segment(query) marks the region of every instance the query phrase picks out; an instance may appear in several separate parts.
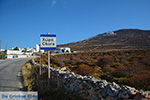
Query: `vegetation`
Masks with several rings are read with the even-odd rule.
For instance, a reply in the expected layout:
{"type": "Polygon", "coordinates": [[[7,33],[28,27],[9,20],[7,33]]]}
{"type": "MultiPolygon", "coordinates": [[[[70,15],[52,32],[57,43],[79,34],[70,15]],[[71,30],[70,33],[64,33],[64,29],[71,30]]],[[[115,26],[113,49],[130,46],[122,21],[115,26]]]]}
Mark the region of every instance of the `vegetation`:
{"type": "Polygon", "coordinates": [[[20,48],[16,47],[12,50],[20,50],[18,49],[20,48]]]}
{"type": "Polygon", "coordinates": [[[97,51],[102,50],[100,51],[113,50],[123,50],[127,49],[125,50],[136,49],[148,49],[150,46],[150,30],[146,30],[132,29],[123,29],[119,30],[113,32],[117,35],[104,36],[102,35],[107,33],[99,34],[97,35],[88,39],[81,41],[69,43],[68,44],[58,45],[58,47],[69,47],[74,51],[97,51]]]}
{"type": "MultiPolygon", "coordinates": [[[[56,67],[65,67],[77,74],[86,75],[90,75],[100,79],[105,79],[110,82],[111,82],[115,81],[116,83],[121,84],[133,86],[138,89],[140,89],[149,90],[150,88],[150,61],[150,50],[130,50],[128,51],[119,51],[103,52],[85,53],[71,54],[59,55],[51,56],[51,66],[56,67]]],[[[42,62],[43,64],[47,64],[47,57],[45,56],[42,57],[42,62]]],[[[36,59],[36,61],[39,62],[39,58],[36,59]]]]}
{"type": "Polygon", "coordinates": [[[47,78],[47,70],[42,70],[41,77],[39,77],[38,67],[37,66],[33,66],[30,62],[30,60],[28,61],[23,64],[21,69],[22,73],[23,80],[24,90],[29,91],[38,91],[38,99],[42,98],[42,100],[82,100],[79,96],[75,96],[70,93],[71,92],[65,91],[65,89],[63,88],[58,88],[60,89],[55,88],[55,86],[56,84],[51,82],[51,87],[49,90],[47,83],[48,83],[47,78]]]}
{"type": "Polygon", "coordinates": [[[23,51],[22,49],[22,52],[27,52],[26,47],[23,51]]]}
{"type": "Polygon", "coordinates": [[[38,71],[36,67],[36,66],[31,65],[30,62],[31,61],[28,61],[24,63],[21,68],[23,81],[24,90],[29,91],[37,90],[37,85],[36,87],[37,82],[37,78],[38,74],[37,76],[38,71]]]}

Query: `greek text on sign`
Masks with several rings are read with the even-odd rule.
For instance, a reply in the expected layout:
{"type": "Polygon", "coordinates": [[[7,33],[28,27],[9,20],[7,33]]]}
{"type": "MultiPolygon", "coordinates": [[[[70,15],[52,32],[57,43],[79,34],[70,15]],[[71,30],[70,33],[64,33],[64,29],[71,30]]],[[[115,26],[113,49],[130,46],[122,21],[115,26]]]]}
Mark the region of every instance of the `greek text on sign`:
{"type": "Polygon", "coordinates": [[[55,50],[56,48],[56,35],[41,35],[40,39],[41,37],[41,45],[40,49],[45,50],[55,50]]]}

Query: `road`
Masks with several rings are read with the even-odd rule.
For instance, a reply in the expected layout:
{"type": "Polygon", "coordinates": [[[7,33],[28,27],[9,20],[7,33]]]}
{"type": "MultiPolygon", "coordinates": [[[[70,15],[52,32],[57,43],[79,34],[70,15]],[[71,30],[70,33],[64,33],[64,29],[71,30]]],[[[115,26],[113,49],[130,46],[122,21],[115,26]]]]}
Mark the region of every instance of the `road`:
{"type": "Polygon", "coordinates": [[[23,88],[20,75],[21,65],[26,61],[29,59],[32,59],[30,58],[20,58],[18,59],[4,60],[0,60],[0,91],[19,91],[23,90],[23,88]]]}

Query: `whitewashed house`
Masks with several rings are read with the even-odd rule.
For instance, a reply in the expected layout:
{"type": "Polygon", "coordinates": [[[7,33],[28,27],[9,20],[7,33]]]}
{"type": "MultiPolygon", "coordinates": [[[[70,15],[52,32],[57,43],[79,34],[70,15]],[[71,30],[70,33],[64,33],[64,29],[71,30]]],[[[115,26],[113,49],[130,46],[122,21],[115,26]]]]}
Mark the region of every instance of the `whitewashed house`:
{"type": "Polygon", "coordinates": [[[0,51],[5,51],[5,49],[0,49],[0,51]]]}
{"type": "Polygon", "coordinates": [[[116,33],[112,32],[108,32],[101,35],[105,36],[109,36],[116,35],[116,33]]]}
{"type": "Polygon", "coordinates": [[[71,49],[68,47],[64,47],[60,48],[60,53],[71,53],[71,49]]]}
{"type": "Polygon", "coordinates": [[[44,50],[40,50],[40,44],[36,44],[36,51],[34,52],[40,52],[44,53],[44,50]]]}
{"type": "Polygon", "coordinates": [[[7,50],[7,55],[13,54],[16,55],[22,55],[24,53],[19,50],[7,50]]]}
{"type": "Polygon", "coordinates": [[[61,47],[59,50],[55,50],[54,52],[55,54],[59,53],[63,54],[61,53],[71,53],[71,49],[68,47],[61,47]]]}

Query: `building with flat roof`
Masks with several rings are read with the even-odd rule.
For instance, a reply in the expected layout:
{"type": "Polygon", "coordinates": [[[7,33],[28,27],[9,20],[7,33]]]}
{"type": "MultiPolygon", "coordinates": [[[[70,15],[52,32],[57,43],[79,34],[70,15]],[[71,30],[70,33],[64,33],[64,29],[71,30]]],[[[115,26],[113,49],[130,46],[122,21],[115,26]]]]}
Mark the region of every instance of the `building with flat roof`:
{"type": "Polygon", "coordinates": [[[44,53],[44,50],[40,50],[40,44],[36,44],[36,51],[34,52],[40,52],[44,53]]]}

